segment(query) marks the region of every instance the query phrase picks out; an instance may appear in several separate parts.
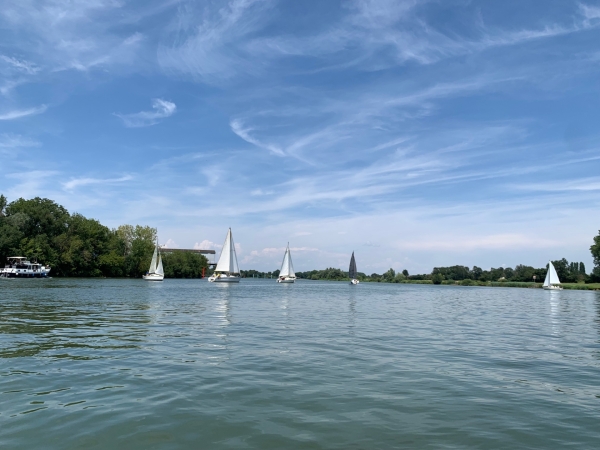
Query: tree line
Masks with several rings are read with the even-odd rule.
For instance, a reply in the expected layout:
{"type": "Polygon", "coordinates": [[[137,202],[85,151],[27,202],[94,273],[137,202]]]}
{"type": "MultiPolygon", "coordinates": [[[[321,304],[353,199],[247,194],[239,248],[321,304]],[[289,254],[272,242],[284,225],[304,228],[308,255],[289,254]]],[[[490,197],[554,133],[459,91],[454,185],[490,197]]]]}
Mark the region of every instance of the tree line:
{"type": "MultiPolygon", "coordinates": [[[[62,206],[51,200],[37,197],[29,200],[21,198],[9,203],[4,195],[0,195],[0,262],[11,256],[24,256],[31,260],[50,265],[52,269],[51,275],[60,277],[139,277],[148,271],[157,236],[157,229],[147,226],[122,225],[115,229],[110,229],[94,219],[89,219],[78,213],[71,214],[62,206]]],[[[205,256],[191,253],[163,254],[163,263],[166,277],[175,278],[198,278],[209,265],[205,256]]]]}
{"type": "MultiPolygon", "coordinates": [[[[363,282],[377,282],[398,283],[412,281],[431,282],[435,284],[450,281],[457,281],[467,285],[469,280],[475,282],[494,282],[498,281],[517,282],[544,282],[548,266],[540,268],[524,265],[517,265],[514,269],[510,267],[502,267],[485,270],[476,266],[472,268],[460,265],[447,267],[435,267],[430,274],[410,275],[407,270],[397,272],[391,268],[386,272],[382,274],[373,273],[369,275],[362,273],[358,273],[358,279],[363,282]]],[[[593,243],[590,248],[594,263],[594,269],[588,275],[584,262],[570,262],[564,258],[552,262],[562,283],[600,283],[600,230],[598,235],[593,238],[593,243]]],[[[315,270],[295,273],[299,279],[322,280],[343,281],[348,279],[348,272],[335,268],[329,268],[322,270],[315,270]]]]}

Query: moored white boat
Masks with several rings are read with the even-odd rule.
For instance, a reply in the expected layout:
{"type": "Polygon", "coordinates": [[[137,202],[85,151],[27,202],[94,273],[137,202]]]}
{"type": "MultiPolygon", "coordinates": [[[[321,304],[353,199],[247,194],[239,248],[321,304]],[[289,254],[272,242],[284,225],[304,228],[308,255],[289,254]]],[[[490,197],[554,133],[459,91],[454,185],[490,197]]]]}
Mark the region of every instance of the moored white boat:
{"type": "Polygon", "coordinates": [[[45,265],[35,262],[31,262],[24,257],[8,257],[7,262],[4,268],[0,269],[0,278],[47,278],[51,270],[50,265],[45,265]]]}
{"type": "Polygon", "coordinates": [[[289,247],[289,243],[288,243],[280,271],[277,281],[279,283],[295,283],[296,278],[292,262],[291,255],[289,247]]]}
{"type": "Polygon", "coordinates": [[[231,228],[229,228],[218,262],[213,275],[208,278],[208,282],[217,282],[234,283],[240,281],[240,274],[231,228]]]}
{"type": "Polygon", "coordinates": [[[359,280],[357,278],[358,274],[354,253],[353,251],[351,258],[349,268],[349,278],[351,279],[350,284],[355,285],[359,284],[359,280]]]}
{"type": "Polygon", "coordinates": [[[143,276],[143,279],[149,281],[164,281],[164,271],[162,261],[157,241],[151,262],[150,267],[147,274],[143,276]]]}
{"type": "Polygon", "coordinates": [[[556,271],[551,261],[550,261],[548,265],[548,269],[545,280],[543,284],[543,290],[560,290],[564,289],[560,286],[561,283],[558,276],[556,271]]]}

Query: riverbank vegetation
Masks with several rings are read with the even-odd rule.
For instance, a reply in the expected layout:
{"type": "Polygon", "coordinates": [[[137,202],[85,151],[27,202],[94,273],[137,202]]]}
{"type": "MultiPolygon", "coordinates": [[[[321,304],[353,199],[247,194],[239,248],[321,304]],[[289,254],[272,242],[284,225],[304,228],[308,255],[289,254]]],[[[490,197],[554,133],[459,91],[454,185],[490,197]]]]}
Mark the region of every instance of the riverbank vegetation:
{"type": "MultiPolygon", "coordinates": [[[[24,256],[31,260],[37,261],[52,266],[52,276],[83,277],[141,277],[148,269],[156,241],[157,229],[147,226],[122,225],[115,229],[110,229],[94,219],[89,219],[78,213],[71,214],[63,207],[48,199],[36,198],[29,200],[21,199],[8,203],[6,197],[0,194],[0,262],[4,262],[8,256],[24,256]]],[[[166,277],[183,278],[199,278],[208,265],[208,261],[202,254],[164,254],[163,261],[166,277]]]]}
{"type": "MultiPolygon", "coordinates": [[[[383,274],[372,273],[370,276],[359,272],[358,279],[362,282],[373,282],[396,283],[459,285],[466,286],[493,286],[535,288],[541,288],[547,272],[547,267],[540,268],[524,265],[517,265],[514,269],[510,267],[502,267],[485,270],[475,265],[472,269],[466,266],[457,265],[446,267],[435,267],[430,274],[410,275],[407,270],[397,272],[391,268],[383,274]]],[[[570,262],[564,258],[552,262],[565,289],[591,290],[600,289],[600,233],[594,238],[590,250],[594,259],[594,267],[591,273],[587,274],[584,262],[570,262]]],[[[348,281],[348,273],[336,268],[328,268],[323,270],[315,270],[295,273],[299,279],[317,280],[348,281]]]]}

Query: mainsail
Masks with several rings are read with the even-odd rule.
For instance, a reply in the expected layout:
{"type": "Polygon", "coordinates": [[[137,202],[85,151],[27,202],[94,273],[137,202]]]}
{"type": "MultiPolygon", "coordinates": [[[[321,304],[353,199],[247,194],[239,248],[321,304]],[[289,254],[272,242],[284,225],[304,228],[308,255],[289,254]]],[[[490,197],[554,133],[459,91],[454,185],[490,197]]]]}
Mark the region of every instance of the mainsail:
{"type": "Polygon", "coordinates": [[[289,247],[289,243],[288,243],[282,264],[279,276],[282,277],[291,277],[289,278],[295,277],[295,273],[293,267],[290,250],[289,247]]]}
{"type": "Polygon", "coordinates": [[[156,245],[155,247],[149,270],[149,274],[151,274],[156,273],[157,267],[157,254],[158,250],[156,245]]]}
{"type": "Polygon", "coordinates": [[[216,267],[215,272],[235,273],[239,273],[239,269],[236,255],[234,242],[232,237],[231,228],[230,228],[227,235],[225,242],[223,246],[219,260],[216,267]]]}
{"type": "Polygon", "coordinates": [[[156,271],[156,274],[163,275],[164,277],[164,272],[161,254],[159,252],[158,259],[158,263],[156,271]]]}
{"type": "Polygon", "coordinates": [[[351,258],[349,268],[349,278],[354,279],[357,277],[357,268],[354,253],[353,251],[351,258]]]}
{"type": "Polygon", "coordinates": [[[552,262],[549,262],[548,268],[545,280],[543,286],[548,286],[552,285],[561,284],[561,283],[552,262]]]}

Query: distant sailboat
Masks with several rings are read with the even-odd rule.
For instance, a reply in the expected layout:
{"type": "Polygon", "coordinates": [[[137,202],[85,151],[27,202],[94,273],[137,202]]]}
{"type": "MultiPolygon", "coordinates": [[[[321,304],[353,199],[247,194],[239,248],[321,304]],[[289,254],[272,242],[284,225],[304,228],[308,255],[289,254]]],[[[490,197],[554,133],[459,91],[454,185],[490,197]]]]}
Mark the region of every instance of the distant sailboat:
{"type": "Polygon", "coordinates": [[[279,276],[277,280],[278,283],[294,283],[296,279],[295,273],[293,267],[289,246],[289,243],[288,243],[282,264],[279,276]]]}
{"type": "Polygon", "coordinates": [[[543,289],[548,290],[560,290],[564,289],[560,285],[561,283],[552,262],[549,262],[548,268],[545,280],[543,284],[543,289]]]}
{"type": "Polygon", "coordinates": [[[208,282],[240,282],[240,275],[235,248],[232,236],[231,228],[229,228],[214,274],[208,278],[208,282]]]}
{"type": "Polygon", "coordinates": [[[349,268],[349,277],[351,280],[350,284],[355,285],[359,284],[359,280],[357,278],[358,273],[355,258],[354,253],[353,251],[351,258],[349,268]]]}
{"type": "Polygon", "coordinates": [[[143,279],[149,281],[163,281],[164,277],[164,271],[162,261],[157,241],[154,251],[149,270],[147,274],[143,276],[143,279]]]}

